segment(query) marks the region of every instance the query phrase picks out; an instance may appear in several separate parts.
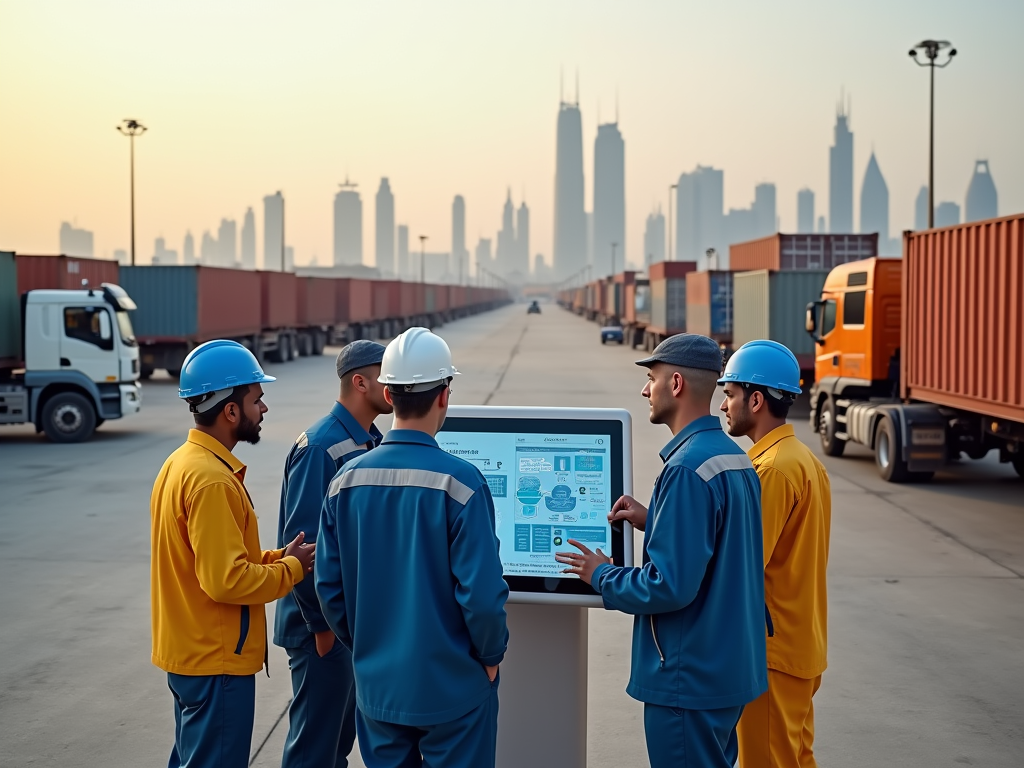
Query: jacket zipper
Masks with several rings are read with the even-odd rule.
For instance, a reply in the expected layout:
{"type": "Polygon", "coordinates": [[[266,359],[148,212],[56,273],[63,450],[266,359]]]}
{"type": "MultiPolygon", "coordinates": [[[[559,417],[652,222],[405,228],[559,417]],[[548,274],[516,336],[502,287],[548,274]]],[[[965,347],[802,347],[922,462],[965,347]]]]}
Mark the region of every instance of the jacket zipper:
{"type": "Polygon", "coordinates": [[[666,660],[658,639],[655,626],[655,619],[654,615],[650,615],[650,624],[652,632],[652,636],[660,658],[660,667],[663,668],[666,660]]]}

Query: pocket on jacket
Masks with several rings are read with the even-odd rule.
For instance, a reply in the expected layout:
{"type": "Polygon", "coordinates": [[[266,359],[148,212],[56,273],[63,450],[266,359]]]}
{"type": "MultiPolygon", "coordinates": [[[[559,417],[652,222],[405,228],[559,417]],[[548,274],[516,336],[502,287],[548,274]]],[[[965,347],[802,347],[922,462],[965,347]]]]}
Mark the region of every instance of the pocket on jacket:
{"type": "Polygon", "coordinates": [[[250,610],[248,605],[242,605],[240,612],[240,625],[239,638],[234,653],[236,655],[241,655],[249,631],[250,619],[250,610]]]}

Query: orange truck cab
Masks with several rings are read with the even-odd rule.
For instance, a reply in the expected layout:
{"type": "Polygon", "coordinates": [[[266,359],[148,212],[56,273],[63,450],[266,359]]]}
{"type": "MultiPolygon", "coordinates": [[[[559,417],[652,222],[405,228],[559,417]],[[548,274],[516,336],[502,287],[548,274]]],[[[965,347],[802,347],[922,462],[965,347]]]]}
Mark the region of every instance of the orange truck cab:
{"type": "MultiPolygon", "coordinates": [[[[904,281],[918,279],[912,271],[908,277],[906,259],[871,258],[838,266],[828,275],[819,300],[806,306],[806,329],[816,343],[815,382],[810,391],[810,423],[821,439],[823,451],[829,456],[840,457],[849,441],[873,450],[881,477],[890,482],[923,481],[963,454],[977,459],[998,448],[1001,461],[1012,463],[1018,474],[1024,475],[1024,424],[1005,418],[994,418],[991,404],[972,403],[960,408],[950,407],[948,399],[908,394],[906,378],[907,360],[901,361],[901,351],[939,366],[947,364],[947,352],[926,327],[915,334],[908,333],[907,301],[904,295],[904,281]]],[[[943,303],[933,283],[925,282],[926,290],[914,293],[931,306],[943,303]]],[[[920,237],[926,233],[907,233],[907,238],[920,237]]],[[[936,308],[939,313],[951,311],[950,307],[936,308]]]]}

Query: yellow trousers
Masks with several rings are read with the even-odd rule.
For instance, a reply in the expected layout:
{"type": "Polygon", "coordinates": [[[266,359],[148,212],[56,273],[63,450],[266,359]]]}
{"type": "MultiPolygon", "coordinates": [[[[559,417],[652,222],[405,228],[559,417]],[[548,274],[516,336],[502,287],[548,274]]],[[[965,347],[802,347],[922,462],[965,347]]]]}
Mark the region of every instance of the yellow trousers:
{"type": "Polygon", "coordinates": [[[817,768],[813,753],[814,723],[812,698],[820,686],[822,676],[810,679],[802,679],[774,670],[768,669],[768,691],[745,707],[738,725],[739,768],[817,768]]]}

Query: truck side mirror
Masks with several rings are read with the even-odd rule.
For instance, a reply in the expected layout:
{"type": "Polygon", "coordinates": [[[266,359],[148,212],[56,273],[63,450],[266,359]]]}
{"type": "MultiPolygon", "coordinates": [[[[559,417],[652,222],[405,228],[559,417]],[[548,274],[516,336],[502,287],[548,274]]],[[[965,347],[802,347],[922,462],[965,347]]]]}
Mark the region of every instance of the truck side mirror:
{"type": "Polygon", "coordinates": [[[111,323],[109,314],[105,311],[101,311],[98,313],[100,338],[105,341],[111,339],[111,323]]]}
{"type": "Polygon", "coordinates": [[[811,303],[806,306],[805,323],[805,331],[814,336],[816,329],[816,304],[811,303]]]}

